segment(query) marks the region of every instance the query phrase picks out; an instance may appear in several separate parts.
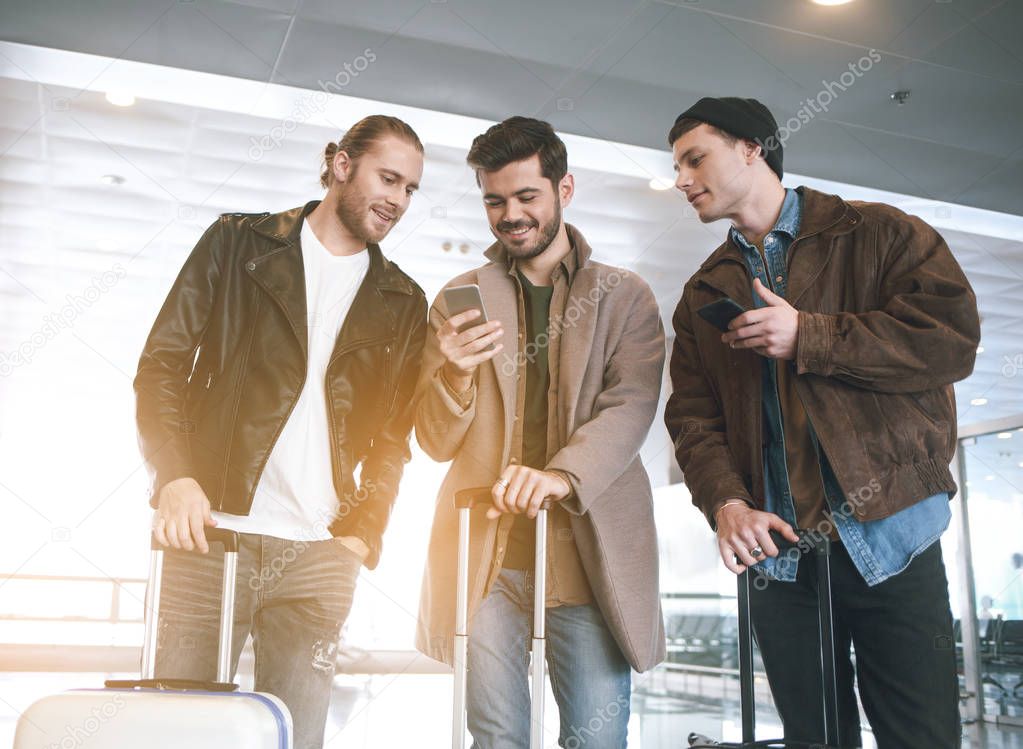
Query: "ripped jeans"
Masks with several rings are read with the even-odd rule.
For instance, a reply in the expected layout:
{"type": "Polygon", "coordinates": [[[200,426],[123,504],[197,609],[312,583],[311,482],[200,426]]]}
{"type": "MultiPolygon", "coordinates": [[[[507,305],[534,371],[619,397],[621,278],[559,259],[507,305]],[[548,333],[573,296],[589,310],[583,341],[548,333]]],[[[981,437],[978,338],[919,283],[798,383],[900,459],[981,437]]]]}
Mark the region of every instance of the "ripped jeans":
{"type": "MultiPolygon", "coordinates": [[[[357,577],[362,564],[359,556],[336,540],[294,541],[256,534],[240,534],[231,669],[233,679],[243,645],[251,632],[255,654],[255,689],[278,696],[289,708],[294,722],[294,749],[319,749],[323,743],[340,630],[350,610],[357,577]]],[[[157,654],[155,668],[157,677],[215,681],[223,553],[218,544],[207,555],[169,550],[164,557],[157,654]]]]}

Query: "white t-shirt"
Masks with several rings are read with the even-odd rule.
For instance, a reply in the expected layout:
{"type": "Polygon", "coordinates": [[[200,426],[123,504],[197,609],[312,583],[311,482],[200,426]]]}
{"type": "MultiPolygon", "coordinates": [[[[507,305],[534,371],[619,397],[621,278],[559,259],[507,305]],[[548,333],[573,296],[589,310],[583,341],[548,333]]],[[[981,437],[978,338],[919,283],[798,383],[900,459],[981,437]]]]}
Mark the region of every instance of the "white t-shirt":
{"type": "Polygon", "coordinates": [[[308,325],[308,364],[305,384],[260,476],[249,516],[213,512],[219,527],[247,533],[255,533],[293,540],[322,540],[332,537],[327,528],[335,516],[338,499],[332,476],[331,448],[325,386],[326,370],[339,332],[368,269],[369,256],[366,250],[347,256],[336,256],[330,253],[316,237],[308,222],[304,222],[300,238],[304,267],[308,325]]]}

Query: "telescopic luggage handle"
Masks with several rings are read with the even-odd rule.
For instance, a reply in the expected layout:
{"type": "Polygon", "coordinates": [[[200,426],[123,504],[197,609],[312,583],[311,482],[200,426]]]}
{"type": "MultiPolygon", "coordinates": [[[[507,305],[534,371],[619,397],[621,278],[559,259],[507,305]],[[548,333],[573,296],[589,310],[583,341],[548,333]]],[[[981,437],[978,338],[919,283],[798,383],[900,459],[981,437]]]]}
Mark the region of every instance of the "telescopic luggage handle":
{"type": "MultiPolygon", "coordinates": [[[[220,543],[225,549],[224,557],[218,652],[217,683],[224,689],[237,687],[229,684],[232,649],[232,631],[235,596],[239,534],[234,531],[207,526],[205,536],[209,544],[220,543]]],[[[159,610],[162,579],[163,555],[167,547],[162,546],[152,533],[149,575],[145,601],[145,629],[142,658],[142,682],[150,686],[156,685],[155,676],[155,661],[157,646],[159,610]]],[[[183,688],[191,687],[193,683],[180,680],[160,680],[169,686],[174,681],[181,682],[173,685],[183,688]]],[[[212,685],[204,684],[208,690],[212,685]]]]}
{"type": "MultiPolygon", "coordinates": [[[[457,491],[453,500],[459,516],[459,531],[456,594],[456,610],[454,640],[454,692],[452,734],[452,749],[465,749],[467,677],[469,556],[470,538],[470,515],[473,508],[492,504],[491,487],[476,487],[457,491]]],[[[542,745],[545,686],[545,631],[547,514],[552,502],[547,499],[541,506],[536,518],[536,542],[534,576],[534,613],[531,664],[531,714],[530,749],[539,749],[542,745]]]]}
{"type": "MultiPolygon", "coordinates": [[[[816,561],[818,606],[822,672],[823,718],[826,746],[838,746],[838,725],[837,684],[835,659],[830,570],[831,540],[824,534],[797,529],[798,543],[790,542],[774,531],[769,532],[781,555],[793,547],[811,552],[816,561]]],[[[749,596],[751,570],[747,569],[738,576],[739,654],[741,720],[743,745],[755,746],[755,700],[753,674],[752,629],[749,596]]],[[[689,741],[694,742],[704,737],[693,736],[689,741]]],[[[694,747],[702,744],[692,743],[694,747]]]]}

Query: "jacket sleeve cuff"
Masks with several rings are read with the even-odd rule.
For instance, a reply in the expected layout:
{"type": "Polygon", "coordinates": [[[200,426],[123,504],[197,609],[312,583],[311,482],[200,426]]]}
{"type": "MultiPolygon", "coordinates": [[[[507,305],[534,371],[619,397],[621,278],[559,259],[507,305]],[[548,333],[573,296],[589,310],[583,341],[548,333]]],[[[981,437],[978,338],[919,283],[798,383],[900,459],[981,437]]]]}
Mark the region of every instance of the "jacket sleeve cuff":
{"type": "Polygon", "coordinates": [[[333,537],[340,537],[351,536],[361,539],[369,549],[368,555],[362,564],[369,570],[374,570],[379,563],[382,550],[382,534],[373,523],[360,516],[351,525],[336,521],[332,524],[329,530],[333,537]]]}
{"type": "Polygon", "coordinates": [[[556,474],[564,479],[568,484],[570,488],[569,494],[558,503],[573,515],[582,515],[585,510],[579,501],[577,490],[577,479],[574,475],[567,471],[562,469],[547,469],[548,472],[556,474]]]}
{"type": "Polygon", "coordinates": [[[477,388],[474,380],[467,391],[460,393],[456,392],[449,384],[443,374],[442,368],[438,368],[434,376],[434,389],[440,397],[442,402],[450,413],[457,417],[463,417],[475,404],[477,388]]]}
{"type": "Polygon", "coordinates": [[[800,311],[798,315],[798,330],[796,360],[796,374],[811,373],[826,376],[832,372],[831,347],[835,331],[835,320],[833,316],[825,314],[800,311]]]}
{"type": "Polygon", "coordinates": [[[748,508],[755,509],[752,503],[746,497],[726,497],[712,503],[709,509],[707,516],[709,522],[712,530],[716,532],[717,528],[716,520],[718,511],[722,509],[727,504],[744,503],[748,508]]]}

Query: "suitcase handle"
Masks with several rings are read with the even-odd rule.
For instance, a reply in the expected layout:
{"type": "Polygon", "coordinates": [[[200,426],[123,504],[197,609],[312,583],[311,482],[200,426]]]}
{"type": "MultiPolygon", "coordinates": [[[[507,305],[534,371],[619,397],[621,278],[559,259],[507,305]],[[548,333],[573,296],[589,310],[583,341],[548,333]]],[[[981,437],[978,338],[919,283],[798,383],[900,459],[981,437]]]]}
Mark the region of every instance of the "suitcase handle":
{"type": "Polygon", "coordinates": [[[470,509],[477,506],[487,504],[491,504],[491,487],[476,487],[459,490],[454,494],[454,502],[456,509],[470,509]]]}
{"type": "Polygon", "coordinates": [[[233,683],[217,682],[209,682],[186,679],[171,679],[157,678],[155,679],[123,680],[106,680],[103,685],[109,689],[156,689],[161,690],[231,692],[238,690],[238,685],[233,683]]]}
{"type": "MultiPolygon", "coordinates": [[[[224,547],[225,553],[238,552],[238,533],[231,530],[214,527],[205,527],[204,534],[208,544],[221,543],[224,547]]],[[[165,550],[170,547],[163,546],[158,543],[154,532],[151,536],[151,550],[165,550]]]]}
{"type": "MultiPolygon", "coordinates": [[[[476,487],[464,489],[455,492],[454,498],[454,502],[456,509],[472,509],[479,506],[492,505],[492,500],[491,487],[476,487]]],[[[542,504],[540,509],[545,510],[549,510],[552,505],[552,500],[545,500],[542,504]]]]}
{"type": "MultiPolygon", "coordinates": [[[[454,631],[454,689],[452,735],[452,749],[465,749],[465,736],[467,667],[470,529],[470,511],[476,507],[492,505],[491,486],[462,489],[455,492],[454,503],[458,516],[458,542],[456,588],[456,611],[454,631]]],[[[531,689],[530,748],[537,749],[542,746],[544,709],[546,626],[545,622],[547,513],[553,502],[548,499],[543,502],[536,518],[536,548],[535,553],[533,630],[531,654],[531,689]]]]}
{"type": "MultiPolygon", "coordinates": [[[[208,543],[221,543],[225,549],[222,582],[222,590],[217,669],[217,683],[229,685],[232,650],[232,634],[239,536],[238,532],[217,528],[206,528],[205,533],[208,543]]],[[[152,533],[149,578],[146,593],[144,614],[145,622],[141,677],[143,682],[153,682],[155,678],[155,664],[158,634],[159,608],[162,578],[163,558],[166,547],[158,543],[152,533]]]]}
{"type": "MultiPolygon", "coordinates": [[[[821,653],[823,702],[822,709],[826,743],[828,747],[838,745],[838,724],[837,685],[830,575],[831,539],[823,534],[802,529],[794,529],[800,541],[793,543],[774,531],[770,531],[771,539],[778,547],[780,553],[792,548],[808,551],[814,556],[817,574],[818,618],[821,653]]],[[[743,742],[755,743],[755,698],[753,676],[753,640],[750,604],[750,568],[738,575],[739,653],[741,726],[743,742]]]]}

